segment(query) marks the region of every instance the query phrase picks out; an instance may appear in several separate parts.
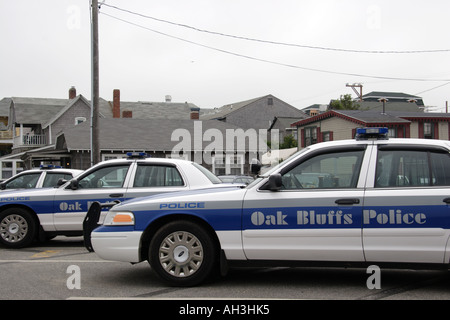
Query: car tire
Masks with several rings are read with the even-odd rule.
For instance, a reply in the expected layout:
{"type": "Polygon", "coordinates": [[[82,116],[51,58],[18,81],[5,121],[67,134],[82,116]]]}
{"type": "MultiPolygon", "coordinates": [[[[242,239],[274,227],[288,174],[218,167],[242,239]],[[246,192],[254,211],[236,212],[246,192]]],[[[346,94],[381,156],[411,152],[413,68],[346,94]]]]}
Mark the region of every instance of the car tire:
{"type": "Polygon", "coordinates": [[[0,213],[0,242],[10,248],[20,248],[25,247],[31,244],[35,238],[37,230],[37,224],[35,219],[29,211],[21,208],[9,208],[0,213]]]}
{"type": "Polygon", "coordinates": [[[163,226],[156,232],[149,246],[149,262],[153,270],[166,282],[171,285],[184,287],[198,285],[208,278],[212,273],[217,261],[217,251],[215,242],[209,233],[202,226],[190,221],[174,221],[163,226]]]}

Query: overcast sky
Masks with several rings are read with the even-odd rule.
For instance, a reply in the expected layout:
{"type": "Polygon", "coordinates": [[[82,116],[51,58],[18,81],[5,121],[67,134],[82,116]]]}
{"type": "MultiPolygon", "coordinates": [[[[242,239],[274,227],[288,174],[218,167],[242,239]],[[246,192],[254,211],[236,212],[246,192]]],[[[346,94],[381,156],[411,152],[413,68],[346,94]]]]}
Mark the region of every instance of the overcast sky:
{"type": "MultiPolygon", "coordinates": [[[[441,111],[445,110],[445,101],[450,100],[450,0],[370,0],[158,0],[106,0],[99,14],[100,96],[111,101],[113,89],[120,89],[122,101],[164,101],[165,95],[171,95],[174,102],[191,102],[202,108],[210,108],[271,94],[300,109],[316,103],[325,104],[343,94],[356,94],[345,83],[363,83],[363,93],[374,91],[402,92],[421,96],[427,106],[436,106],[441,111]],[[236,37],[268,41],[242,40],[236,37]],[[423,52],[431,50],[445,50],[440,52],[423,52]]],[[[0,97],[34,97],[67,98],[69,87],[75,86],[78,94],[91,98],[90,0],[0,0],[0,97]]]]}

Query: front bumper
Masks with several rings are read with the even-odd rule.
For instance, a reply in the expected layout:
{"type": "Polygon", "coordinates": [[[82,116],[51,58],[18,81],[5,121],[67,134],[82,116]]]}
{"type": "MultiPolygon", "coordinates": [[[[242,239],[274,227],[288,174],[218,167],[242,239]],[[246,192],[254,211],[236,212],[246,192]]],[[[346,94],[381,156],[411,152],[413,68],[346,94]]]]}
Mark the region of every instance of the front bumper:
{"type": "Polygon", "coordinates": [[[93,248],[96,254],[103,259],[108,260],[129,262],[133,263],[137,263],[141,261],[140,256],[140,242],[143,231],[139,231],[105,232],[107,231],[97,232],[93,231],[91,234],[91,240],[93,248]]]}

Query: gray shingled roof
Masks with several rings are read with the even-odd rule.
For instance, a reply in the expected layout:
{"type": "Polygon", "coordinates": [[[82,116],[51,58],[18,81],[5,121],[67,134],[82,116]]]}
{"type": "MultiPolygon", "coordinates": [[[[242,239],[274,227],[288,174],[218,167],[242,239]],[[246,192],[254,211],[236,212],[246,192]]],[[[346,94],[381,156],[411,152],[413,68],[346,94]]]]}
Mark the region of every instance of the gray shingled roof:
{"type": "Polygon", "coordinates": [[[9,116],[10,108],[10,106],[12,102],[12,98],[2,98],[4,99],[0,100],[0,116],[7,117],[9,116]]]}
{"type": "Polygon", "coordinates": [[[46,122],[50,119],[63,108],[67,105],[69,99],[58,99],[36,98],[31,98],[13,97],[12,99],[14,106],[14,114],[10,116],[10,123],[35,124],[42,124],[46,122]]]}
{"type": "MultiPolygon", "coordinates": [[[[99,121],[100,149],[104,150],[164,151],[169,151],[187,137],[183,137],[180,141],[171,141],[171,137],[175,130],[180,129],[185,129],[190,131],[193,151],[198,144],[194,144],[194,122],[201,123],[202,127],[202,131],[200,137],[195,137],[203,140],[203,133],[209,129],[218,129],[225,137],[227,129],[235,130],[240,128],[229,124],[214,120],[201,121],[185,120],[157,119],[146,119],[148,120],[120,118],[122,119],[102,118],[99,121]]],[[[87,121],[74,127],[66,129],[63,134],[69,151],[82,150],[90,150],[90,123],[87,121]]],[[[202,150],[211,143],[211,141],[202,141],[200,150],[202,150]]],[[[62,135],[57,138],[61,139],[62,135]]],[[[223,145],[225,149],[225,141],[223,145]]]]}
{"type": "MultiPolygon", "coordinates": [[[[124,111],[132,111],[134,119],[156,119],[154,118],[162,119],[190,119],[190,113],[192,109],[199,110],[201,109],[194,104],[186,102],[178,103],[180,102],[145,102],[141,101],[137,102],[127,102],[121,101],[120,104],[121,113],[124,111]]],[[[111,106],[112,109],[112,103],[111,106]]]]}
{"type": "Polygon", "coordinates": [[[225,105],[221,107],[212,109],[215,111],[213,113],[209,113],[202,117],[202,119],[207,120],[215,119],[219,119],[223,118],[227,115],[260,99],[265,97],[267,96],[262,96],[264,97],[259,97],[244,101],[234,103],[225,105]]]}

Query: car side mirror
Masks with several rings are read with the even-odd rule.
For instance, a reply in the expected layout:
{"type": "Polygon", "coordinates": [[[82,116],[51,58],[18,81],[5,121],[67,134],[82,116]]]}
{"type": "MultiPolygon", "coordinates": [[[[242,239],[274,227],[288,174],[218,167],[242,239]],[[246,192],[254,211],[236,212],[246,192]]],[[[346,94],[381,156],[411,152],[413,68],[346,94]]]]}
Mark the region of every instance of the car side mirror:
{"type": "Polygon", "coordinates": [[[267,188],[272,191],[278,191],[281,189],[282,185],[282,178],[281,174],[277,173],[278,174],[273,174],[269,176],[268,180],[268,184],[267,188]]]}
{"type": "Polygon", "coordinates": [[[68,189],[77,190],[79,185],[78,182],[78,180],[74,178],[75,179],[71,179],[69,184],[67,188],[68,189]]]}
{"type": "Polygon", "coordinates": [[[251,173],[255,175],[258,175],[260,172],[262,165],[260,161],[258,159],[254,158],[255,159],[252,159],[250,167],[251,173]]]}
{"type": "Polygon", "coordinates": [[[3,182],[1,183],[0,184],[0,190],[5,190],[6,188],[6,184],[7,183],[3,182]]]}
{"type": "Polygon", "coordinates": [[[66,183],[68,180],[62,178],[58,178],[60,179],[57,181],[57,186],[59,187],[66,183]]]}

